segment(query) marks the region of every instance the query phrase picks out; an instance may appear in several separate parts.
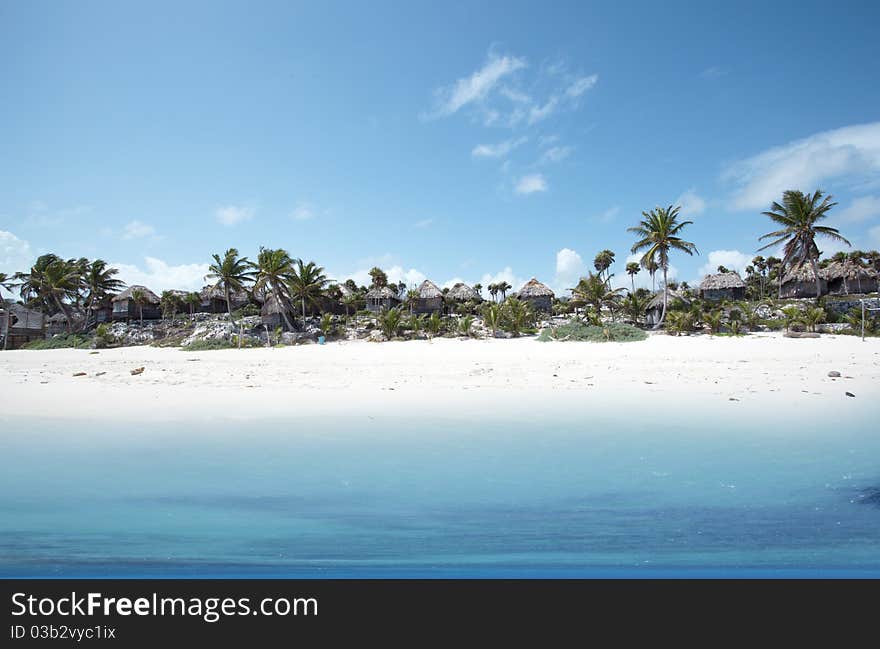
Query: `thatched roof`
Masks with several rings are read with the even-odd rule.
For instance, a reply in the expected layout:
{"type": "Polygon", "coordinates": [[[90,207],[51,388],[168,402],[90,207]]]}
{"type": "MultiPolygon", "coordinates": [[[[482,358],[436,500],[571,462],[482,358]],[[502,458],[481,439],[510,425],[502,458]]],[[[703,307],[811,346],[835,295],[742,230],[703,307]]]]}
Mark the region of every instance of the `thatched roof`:
{"type": "Polygon", "coordinates": [[[539,281],[535,278],[533,278],[526,282],[523,286],[517,293],[517,295],[520,299],[524,298],[543,297],[549,296],[551,298],[555,296],[554,292],[547,286],[539,281]]]}
{"type": "Polygon", "coordinates": [[[426,279],[417,289],[419,299],[434,299],[443,296],[442,292],[439,287],[431,281],[426,279]]]}
{"type": "Polygon", "coordinates": [[[461,282],[455,284],[449,291],[446,296],[446,299],[460,301],[470,301],[468,300],[478,301],[482,299],[476,291],[475,289],[461,282]]]}
{"type": "MultiPolygon", "coordinates": [[[[664,297],[664,292],[662,290],[655,292],[655,294],[648,303],[646,310],[658,309],[662,309],[664,297]]],[[[690,306],[691,300],[684,295],[683,292],[672,290],[670,290],[668,294],[668,304],[671,305],[674,301],[679,300],[683,302],[686,306],[690,306]]]]}
{"type": "Polygon", "coordinates": [[[182,290],[176,289],[172,289],[167,292],[181,299],[185,298],[189,293],[190,292],[182,290]]]}
{"type": "Polygon", "coordinates": [[[699,286],[700,290],[712,290],[735,289],[747,287],[737,272],[723,272],[725,273],[707,274],[699,286]]]}
{"type": "Polygon", "coordinates": [[[284,313],[287,311],[281,299],[278,298],[275,293],[270,292],[263,295],[263,300],[261,310],[261,316],[266,316],[280,313],[284,313]]]}
{"type": "Polygon", "coordinates": [[[331,288],[336,287],[339,291],[341,296],[344,298],[351,296],[353,293],[349,287],[344,284],[332,284],[331,288]]]}
{"type": "Polygon", "coordinates": [[[132,295],[135,290],[139,290],[145,295],[147,303],[156,304],[160,303],[160,299],[157,295],[147,288],[141,285],[132,285],[112,298],[113,302],[129,300],[132,299],[132,295]]]}
{"type": "Polygon", "coordinates": [[[397,299],[398,297],[397,292],[386,286],[376,287],[369,290],[366,294],[366,298],[371,299],[397,299]]]}
{"type": "MultiPolygon", "coordinates": [[[[203,303],[206,303],[213,299],[226,300],[225,290],[216,285],[210,285],[202,288],[199,292],[199,296],[203,303]]],[[[230,298],[233,304],[240,303],[245,303],[249,301],[249,295],[244,289],[240,291],[230,291],[230,298]]]]}
{"type": "Polygon", "coordinates": [[[783,284],[794,281],[799,282],[816,282],[816,277],[810,263],[801,263],[788,271],[783,278],[783,284]]]}
{"type": "Polygon", "coordinates": [[[876,279],[878,275],[877,271],[869,267],[861,267],[852,261],[848,259],[844,261],[833,261],[827,265],[824,269],[820,269],[819,273],[821,278],[828,280],[842,279],[856,281],[859,279],[876,279]]]}

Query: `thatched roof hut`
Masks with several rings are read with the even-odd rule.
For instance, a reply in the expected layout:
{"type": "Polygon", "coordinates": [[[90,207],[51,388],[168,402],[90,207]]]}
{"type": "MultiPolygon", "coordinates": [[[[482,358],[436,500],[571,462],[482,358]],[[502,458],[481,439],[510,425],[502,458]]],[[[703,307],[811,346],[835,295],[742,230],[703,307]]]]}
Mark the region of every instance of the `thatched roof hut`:
{"type": "Polygon", "coordinates": [[[878,288],[878,272],[870,267],[862,267],[853,260],[848,258],[841,261],[833,261],[819,271],[820,277],[827,282],[827,289],[829,293],[837,294],[866,293],[876,292],[878,288]]]}
{"type": "Polygon", "coordinates": [[[699,287],[701,297],[708,300],[737,299],[741,299],[745,297],[746,285],[737,272],[723,272],[706,275],[699,287]]]}
{"type": "MultiPolygon", "coordinates": [[[[793,267],[784,275],[780,293],[780,297],[787,298],[816,297],[816,277],[811,264],[805,262],[793,267]]],[[[821,295],[827,293],[827,283],[820,272],[819,282],[821,295]]]]}
{"type": "Polygon", "coordinates": [[[468,301],[473,301],[478,302],[482,300],[481,296],[477,292],[476,290],[462,282],[458,282],[448,292],[446,296],[446,300],[451,300],[463,302],[468,301]]]}
{"type": "Polygon", "coordinates": [[[45,315],[41,312],[10,301],[0,299],[0,340],[0,349],[16,349],[25,343],[43,338],[46,321],[45,315]]]}
{"type": "Polygon", "coordinates": [[[145,303],[152,304],[159,304],[160,298],[154,292],[142,285],[132,285],[127,288],[112,298],[112,302],[118,302],[132,300],[133,293],[138,290],[144,294],[145,298],[145,303]]]}
{"type": "MultiPolygon", "coordinates": [[[[649,301],[645,309],[646,322],[649,326],[658,323],[662,315],[664,296],[663,290],[658,290],[649,301]]],[[[683,291],[673,290],[668,291],[668,307],[681,306],[688,308],[692,305],[691,299],[686,296],[683,291]]]]}
{"type": "Polygon", "coordinates": [[[554,292],[547,286],[536,279],[532,278],[517,292],[516,297],[523,301],[529,302],[535,310],[544,311],[548,312],[552,310],[552,300],[555,296],[554,292]]]}
{"type": "Polygon", "coordinates": [[[418,314],[440,312],[443,308],[444,297],[440,288],[431,281],[426,279],[419,286],[416,290],[418,296],[413,305],[413,311],[418,314]]]}
{"type": "Polygon", "coordinates": [[[428,299],[443,298],[443,293],[439,287],[431,281],[426,279],[421,283],[417,289],[419,299],[428,299]]]}
{"type": "Polygon", "coordinates": [[[367,310],[377,313],[383,310],[392,308],[400,304],[400,300],[396,291],[387,286],[372,287],[365,295],[367,310]]]}
{"type": "MultiPolygon", "coordinates": [[[[200,311],[211,313],[223,313],[227,311],[226,294],[224,289],[217,285],[204,286],[199,292],[200,302],[200,311]]],[[[244,306],[250,302],[250,296],[246,290],[232,291],[230,293],[231,308],[235,309],[244,306]]]]}

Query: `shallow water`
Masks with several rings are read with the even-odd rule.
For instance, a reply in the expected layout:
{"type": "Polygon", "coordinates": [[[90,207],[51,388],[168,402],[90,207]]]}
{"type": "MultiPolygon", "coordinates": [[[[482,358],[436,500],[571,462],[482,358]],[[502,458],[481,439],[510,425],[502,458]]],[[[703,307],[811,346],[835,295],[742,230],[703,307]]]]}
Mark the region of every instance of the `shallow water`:
{"type": "Polygon", "coordinates": [[[0,576],[206,576],[399,577],[880,576],[880,506],[870,491],[880,486],[880,437],[868,421],[813,418],[809,423],[757,416],[732,420],[691,412],[674,415],[572,412],[516,421],[461,421],[347,418],[157,426],[132,430],[78,423],[2,421],[0,437],[0,576]]]}

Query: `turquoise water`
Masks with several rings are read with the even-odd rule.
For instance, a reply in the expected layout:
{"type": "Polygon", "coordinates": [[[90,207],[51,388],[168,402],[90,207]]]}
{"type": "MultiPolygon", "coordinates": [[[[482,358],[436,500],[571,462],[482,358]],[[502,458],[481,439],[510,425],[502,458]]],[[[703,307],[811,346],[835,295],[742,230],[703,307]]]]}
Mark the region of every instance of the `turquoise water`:
{"type": "Polygon", "coordinates": [[[0,436],[0,576],[52,577],[65,576],[525,577],[644,576],[880,576],[880,437],[869,422],[837,418],[798,423],[761,417],[733,421],[692,412],[678,416],[609,413],[605,418],[575,412],[523,420],[480,422],[367,418],[160,425],[115,430],[106,424],[3,421],[0,436]]]}

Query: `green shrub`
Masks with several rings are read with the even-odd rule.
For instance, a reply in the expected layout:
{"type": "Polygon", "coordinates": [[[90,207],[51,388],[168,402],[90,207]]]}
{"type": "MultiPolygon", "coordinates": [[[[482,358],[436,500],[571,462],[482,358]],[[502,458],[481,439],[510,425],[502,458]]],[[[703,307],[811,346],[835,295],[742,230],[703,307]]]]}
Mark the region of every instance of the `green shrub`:
{"type": "Polygon", "coordinates": [[[87,348],[91,346],[91,337],[80,334],[60,334],[48,339],[31,341],[22,346],[22,349],[35,350],[46,350],[72,348],[87,348]]]}
{"type": "Polygon", "coordinates": [[[189,345],[182,348],[185,351],[205,351],[225,349],[231,349],[235,347],[229,340],[221,339],[215,339],[211,340],[198,340],[194,341],[189,345]]]}
{"type": "Polygon", "coordinates": [[[617,342],[641,341],[647,339],[647,334],[642,330],[634,326],[622,323],[613,323],[602,326],[586,324],[579,320],[573,319],[568,323],[543,330],[537,339],[543,342],[556,340],[561,341],[617,342]]]}

